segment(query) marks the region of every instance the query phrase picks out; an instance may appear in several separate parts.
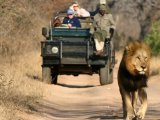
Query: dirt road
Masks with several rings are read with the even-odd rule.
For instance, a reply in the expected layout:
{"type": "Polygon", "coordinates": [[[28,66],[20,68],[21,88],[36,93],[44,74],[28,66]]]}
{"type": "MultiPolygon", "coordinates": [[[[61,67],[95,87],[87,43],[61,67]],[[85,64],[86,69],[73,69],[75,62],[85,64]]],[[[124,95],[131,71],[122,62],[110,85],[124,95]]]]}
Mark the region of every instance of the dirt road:
{"type": "MultiPolygon", "coordinates": [[[[98,75],[89,76],[87,75],[81,75],[77,77],[71,76],[60,76],[58,79],[59,84],[57,85],[45,85],[44,99],[38,103],[37,104],[36,108],[37,112],[35,114],[27,115],[23,115],[25,116],[27,120],[115,120],[122,120],[121,98],[119,92],[117,82],[117,72],[119,64],[120,63],[118,63],[115,68],[114,75],[114,83],[110,85],[102,86],[100,86],[98,79],[98,75]]],[[[149,88],[147,89],[148,93],[148,100],[149,106],[145,120],[160,120],[160,81],[159,83],[160,76],[154,76],[156,77],[151,77],[149,81],[149,88]]]]}

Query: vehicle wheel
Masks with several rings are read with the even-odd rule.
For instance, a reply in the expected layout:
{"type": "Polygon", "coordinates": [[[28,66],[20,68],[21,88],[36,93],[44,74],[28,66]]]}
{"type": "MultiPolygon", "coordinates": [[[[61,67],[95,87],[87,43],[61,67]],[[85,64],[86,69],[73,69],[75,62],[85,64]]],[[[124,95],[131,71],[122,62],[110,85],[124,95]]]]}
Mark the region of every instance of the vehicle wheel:
{"type": "Polygon", "coordinates": [[[111,84],[113,81],[113,79],[111,79],[113,72],[110,71],[110,62],[108,59],[107,62],[105,66],[105,67],[100,68],[100,73],[99,71],[100,77],[100,84],[103,85],[111,84]]]}
{"type": "Polygon", "coordinates": [[[57,70],[52,69],[52,82],[50,83],[54,84],[57,84],[58,74],[57,70]]]}
{"type": "Polygon", "coordinates": [[[47,67],[42,67],[42,78],[43,82],[50,84],[52,83],[52,77],[51,72],[51,68],[47,67]]]}
{"type": "Polygon", "coordinates": [[[109,84],[113,83],[113,69],[110,69],[110,75],[109,84]]]}

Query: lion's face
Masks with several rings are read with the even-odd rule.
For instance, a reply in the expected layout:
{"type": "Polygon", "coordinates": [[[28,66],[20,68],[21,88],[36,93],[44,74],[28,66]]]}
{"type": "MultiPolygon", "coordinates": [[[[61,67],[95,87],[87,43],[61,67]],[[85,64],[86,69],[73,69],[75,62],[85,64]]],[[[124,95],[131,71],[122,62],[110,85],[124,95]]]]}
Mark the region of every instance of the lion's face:
{"type": "Polygon", "coordinates": [[[144,74],[148,71],[149,67],[149,57],[147,53],[144,49],[139,49],[141,50],[137,50],[135,53],[135,55],[133,55],[131,63],[132,63],[135,70],[135,72],[136,72],[143,75],[144,74]]]}
{"type": "Polygon", "coordinates": [[[149,74],[150,57],[150,52],[148,46],[146,46],[146,44],[135,44],[132,46],[133,45],[129,46],[130,47],[126,49],[126,58],[125,56],[126,67],[129,72],[134,75],[138,75],[138,74],[140,75],[149,74]]]}

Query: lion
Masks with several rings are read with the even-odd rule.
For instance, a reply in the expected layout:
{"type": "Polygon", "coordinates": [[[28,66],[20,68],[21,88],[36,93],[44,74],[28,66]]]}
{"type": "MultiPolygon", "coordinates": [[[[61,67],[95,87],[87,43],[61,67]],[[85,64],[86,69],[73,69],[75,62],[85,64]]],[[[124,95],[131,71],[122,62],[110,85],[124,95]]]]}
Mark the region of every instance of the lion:
{"type": "Polygon", "coordinates": [[[120,92],[122,99],[123,112],[123,116],[125,120],[140,119],[144,119],[146,111],[147,111],[147,95],[146,91],[147,83],[149,75],[150,67],[151,51],[148,45],[145,43],[141,41],[133,41],[129,43],[128,44],[125,49],[123,55],[119,68],[118,73],[118,83],[120,92]],[[138,98],[139,98],[141,105],[138,111],[136,111],[136,107],[138,98]]]}

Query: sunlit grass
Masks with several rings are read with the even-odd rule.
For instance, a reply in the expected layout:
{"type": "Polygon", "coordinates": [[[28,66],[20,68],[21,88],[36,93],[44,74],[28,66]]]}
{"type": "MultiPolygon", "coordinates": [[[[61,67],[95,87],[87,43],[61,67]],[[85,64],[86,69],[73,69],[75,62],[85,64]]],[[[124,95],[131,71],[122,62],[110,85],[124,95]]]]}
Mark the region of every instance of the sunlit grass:
{"type": "Polygon", "coordinates": [[[36,101],[40,99],[43,95],[42,83],[38,81],[42,80],[41,79],[41,61],[40,56],[39,54],[35,52],[36,53],[30,53],[26,55],[19,56],[16,61],[8,62],[5,63],[3,60],[3,66],[1,63],[0,68],[0,111],[1,113],[0,120],[6,119],[7,120],[16,120],[16,116],[15,116],[17,110],[24,111],[30,111],[34,110],[34,105],[36,101]]]}

